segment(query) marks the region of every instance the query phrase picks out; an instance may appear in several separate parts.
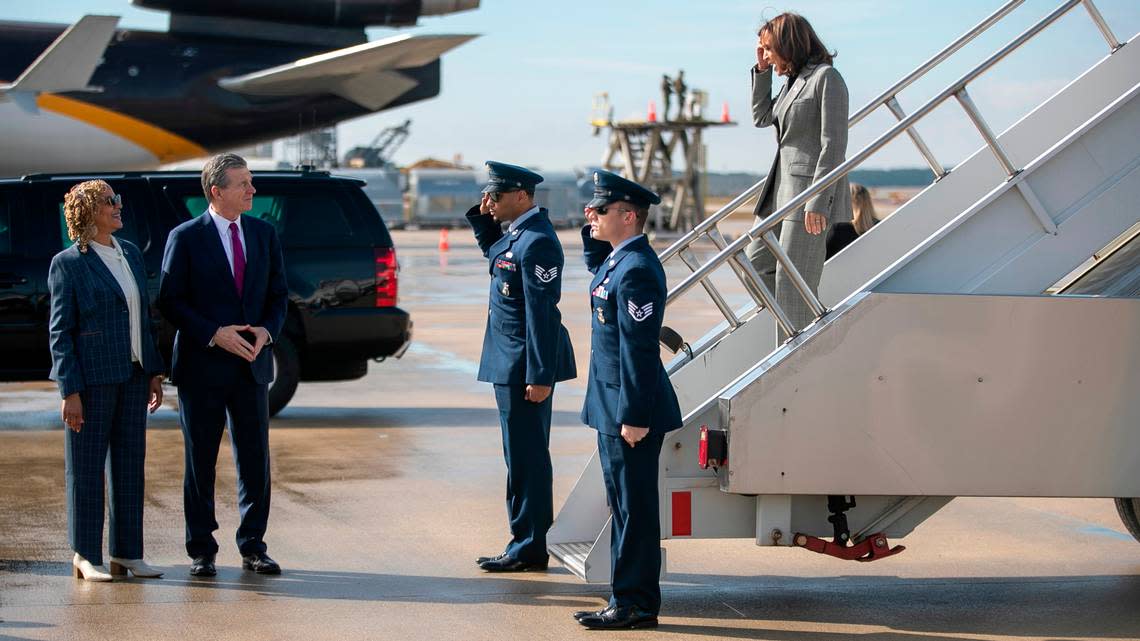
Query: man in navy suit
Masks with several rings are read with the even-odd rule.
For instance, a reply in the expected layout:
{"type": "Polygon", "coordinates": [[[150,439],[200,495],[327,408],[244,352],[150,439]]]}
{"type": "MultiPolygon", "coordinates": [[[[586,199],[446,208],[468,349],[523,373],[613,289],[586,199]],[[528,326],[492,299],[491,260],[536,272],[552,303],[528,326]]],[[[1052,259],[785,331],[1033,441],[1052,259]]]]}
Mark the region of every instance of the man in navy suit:
{"type": "Polygon", "coordinates": [[[598,612],[582,611],[574,615],[581,625],[595,629],[612,629],[657,627],[661,599],[659,581],[661,565],[658,483],[658,463],[665,433],[683,426],[678,401],[661,361],[658,343],[667,295],[665,275],[660,261],[643,232],[650,206],[661,202],[657,194],[610,172],[599,171],[594,174],[595,196],[587,205],[587,226],[582,229],[586,266],[595,275],[590,286],[592,327],[590,373],[581,420],[596,430],[603,477],[612,514],[611,533],[611,572],[612,594],[608,606],[598,612]]]}
{"type": "Polygon", "coordinates": [[[158,304],[162,313],[177,328],[171,374],[177,386],[185,451],[184,504],[186,523],[186,550],[192,561],[190,573],[196,576],[215,576],[215,557],[217,553],[214,486],[218,450],[228,414],[238,478],[238,493],[241,518],[236,537],[244,568],[263,574],[280,574],[280,566],[267,555],[264,539],[270,509],[270,479],[267,389],[273,375],[271,346],[283,330],[288,296],[281,246],[273,226],[263,221],[240,215],[251,209],[254,192],[251,173],[243,159],[235,154],[222,154],[209,159],[202,172],[202,188],[210,204],[205,213],[171,230],[166,245],[158,304]]]}
{"type": "Polygon", "coordinates": [[[489,265],[491,278],[489,312],[477,380],[493,383],[499,412],[507,474],[506,500],[512,538],[500,555],[477,558],[477,564],[487,572],[545,571],[548,566],[546,535],[553,519],[552,466],[548,447],[554,384],[577,376],[572,348],[557,305],[560,300],[564,255],[546,209],[534,205],[535,186],[544,178],[524,168],[488,160],[489,180],[480,205],[471,208],[466,215],[489,265]],[[502,222],[510,223],[504,233],[502,222]]]}

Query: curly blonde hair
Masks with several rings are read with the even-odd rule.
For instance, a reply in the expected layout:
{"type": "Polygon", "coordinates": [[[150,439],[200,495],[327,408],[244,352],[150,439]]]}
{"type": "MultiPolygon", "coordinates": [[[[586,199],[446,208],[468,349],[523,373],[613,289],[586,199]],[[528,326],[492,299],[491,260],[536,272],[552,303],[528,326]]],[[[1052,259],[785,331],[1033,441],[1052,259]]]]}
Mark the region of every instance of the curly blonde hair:
{"type": "Polygon", "coordinates": [[[85,253],[91,240],[97,231],[94,221],[94,217],[103,203],[103,192],[110,189],[109,184],[102,180],[88,180],[73,186],[67,193],[64,199],[64,212],[68,236],[78,247],[79,251],[85,253]]]}

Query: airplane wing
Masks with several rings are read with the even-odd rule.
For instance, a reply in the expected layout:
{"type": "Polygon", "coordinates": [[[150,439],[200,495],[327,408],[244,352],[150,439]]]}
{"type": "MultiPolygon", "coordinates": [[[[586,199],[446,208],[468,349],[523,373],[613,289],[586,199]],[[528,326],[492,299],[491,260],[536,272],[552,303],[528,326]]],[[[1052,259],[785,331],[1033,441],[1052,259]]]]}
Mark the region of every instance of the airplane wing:
{"type": "Polygon", "coordinates": [[[88,85],[95,68],[100,64],[104,52],[114,34],[119,18],[115,16],[87,15],[63,32],[14,82],[0,85],[0,100],[8,97],[27,109],[29,105],[34,109],[36,94],[45,92],[94,91],[99,90],[88,85]]]}
{"type": "Polygon", "coordinates": [[[416,82],[399,73],[399,69],[423,66],[437,59],[446,52],[476,37],[472,35],[417,35],[406,34],[333,51],[297,60],[291,63],[239,76],[220,79],[217,84],[227,90],[251,95],[282,96],[328,93],[336,94],[372,110],[380,109],[405,92],[416,86],[416,82]]]}

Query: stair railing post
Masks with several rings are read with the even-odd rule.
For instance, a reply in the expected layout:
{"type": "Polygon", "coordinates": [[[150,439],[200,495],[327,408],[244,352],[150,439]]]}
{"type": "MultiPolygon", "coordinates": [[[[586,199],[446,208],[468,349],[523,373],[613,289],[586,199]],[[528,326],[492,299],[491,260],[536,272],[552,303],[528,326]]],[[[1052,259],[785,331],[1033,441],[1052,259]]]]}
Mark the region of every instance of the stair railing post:
{"type": "MultiPolygon", "coordinates": [[[[933,153],[926,144],[919,134],[916,126],[907,128],[906,132],[928,164],[935,176],[935,182],[944,177],[947,173],[944,167],[938,162],[933,153]]],[[[906,114],[899,103],[896,97],[891,97],[886,103],[887,107],[900,122],[906,118],[906,114]]]]}
{"type": "Polygon", "coordinates": [[[1009,178],[1019,172],[1010,160],[994,134],[984,119],[964,86],[954,94],[957,99],[980,134],[1001,165],[1009,178]]]}
{"type": "Polygon", "coordinates": [[[1104,37],[1110,49],[1113,53],[1123,45],[1115,36],[1113,32],[1097,8],[1091,0],[1082,0],[1082,3],[1092,19],[1104,37]]]}

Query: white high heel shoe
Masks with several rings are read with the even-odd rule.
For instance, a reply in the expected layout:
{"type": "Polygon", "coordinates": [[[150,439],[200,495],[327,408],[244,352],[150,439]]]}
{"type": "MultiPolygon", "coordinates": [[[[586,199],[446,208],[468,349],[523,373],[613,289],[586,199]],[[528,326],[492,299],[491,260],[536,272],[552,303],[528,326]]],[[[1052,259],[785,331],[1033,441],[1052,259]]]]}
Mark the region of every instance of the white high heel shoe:
{"type": "Polygon", "coordinates": [[[123,559],[116,557],[111,557],[110,564],[110,574],[113,576],[126,576],[128,571],[137,578],[159,578],[163,576],[163,572],[150,566],[143,559],[123,559]]]}
{"type": "Polygon", "coordinates": [[[76,552],[73,559],[74,574],[75,578],[79,578],[93,582],[109,582],[113,580],[112,575],[101,565],[96,566],[92,564],[76,552]]]}

